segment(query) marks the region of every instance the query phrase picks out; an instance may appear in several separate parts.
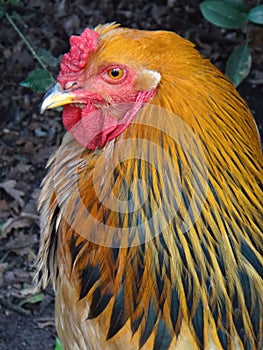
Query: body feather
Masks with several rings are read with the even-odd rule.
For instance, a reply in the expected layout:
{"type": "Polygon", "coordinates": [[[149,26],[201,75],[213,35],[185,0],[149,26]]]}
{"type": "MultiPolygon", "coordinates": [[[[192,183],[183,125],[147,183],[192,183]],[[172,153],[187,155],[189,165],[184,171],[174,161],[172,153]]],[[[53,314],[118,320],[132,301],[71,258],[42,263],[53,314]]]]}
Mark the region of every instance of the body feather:
{"type": "Polygon", "coordinates": [[[118,62],[134,61],[148,69],[158,70],[162,78],[156,94],[124,132],[104,146],[93,151],[83,148],[70,134],[66,134],[62,144],[48,164],[48,173],[43,182],[40,202],[42,233],[39,261],[39,279],[45,286],[51,277],[56,293],[56,324],[64,349],[196,349],[263,349],[262,239],[262,153],[254,121],[247,106],[233,87],[216,68],[198,54],[191,44],[171,33],[135,31],[112,27],[99,27],[97,31],[101,37],[96,60],[114,61],[118,51],[118,62]],[[152,43],[161,38],[162,46],[152,43]],[[144,50],[135,49],[144,42],[144,50]]]}

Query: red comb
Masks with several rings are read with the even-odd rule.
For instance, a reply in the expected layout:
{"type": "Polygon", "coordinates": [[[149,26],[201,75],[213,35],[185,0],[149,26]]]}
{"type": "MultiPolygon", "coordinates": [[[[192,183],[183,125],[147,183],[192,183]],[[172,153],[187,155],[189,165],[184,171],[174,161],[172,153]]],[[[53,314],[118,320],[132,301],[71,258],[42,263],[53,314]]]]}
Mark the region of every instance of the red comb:
{"type": "Polygon", "coordinates": [[[65,78],[64,75],[70,73],[75,73],[83,69],[87,61],[89,55],[96,50],[98,41],[98,33],[90,29],[86,29],[80,36],[74,36],[74,35],[70,37],[70,50],[68,53],[64,54],[62,60],[60,68],[61,68],[58,78],[58,81],[63,80],[64,82],[65,78]]]}

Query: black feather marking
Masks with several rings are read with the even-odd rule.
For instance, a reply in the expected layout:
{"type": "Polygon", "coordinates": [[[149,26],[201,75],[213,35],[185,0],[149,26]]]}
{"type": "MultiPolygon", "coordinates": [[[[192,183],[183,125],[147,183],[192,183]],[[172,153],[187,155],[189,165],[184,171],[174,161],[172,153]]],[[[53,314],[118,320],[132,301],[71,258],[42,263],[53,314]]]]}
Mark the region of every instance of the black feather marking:
{"type": "Polygon", "coordinates": [[[217,331],[218,336],[221,344],[224,350],[227,350],[228,348],[228,339],[225,329],[222,329],[218,328],[217,331]]]}
{"type": "Polygon", "coordinates": [[[70,242],[70,251],[72,256],[74,253],[74,252],[76,245],[77,237],[76,235],[72,235],[70,242]]]}
{"type": "Polygon", "coordinates": [[[110,210],[104,208],[103,211],[103,223],[106,224],[110,214],[110,210]]]}
{"type": "Polygon", "coordinates": [[[181,244],[181,243],[178,242],[177,247],[182,260],[184,266],[186,267],[188,266],[184,250],[181,244]]]}
{"type": "Polygon", "coordinates": [[[208,180],[208,182],[209,188],[210,188],[213,195],[217,203],[220,204],[220,200],[215,189],[210,180],[208,180]]]}
{"type": "MultiPolygon", "coordinates": [[[[242,172],[242,168],[240,168],[241,165],[241,167],[243,166],[242,161],[240,158],[240,152],[238,153],[235,152],[236,155],[239,161],[239,163],[237,162],[236,161],[235,157],[231,156],[231,161],[240,172],[242,172]]],[[[244,189],[242,185],[239,185],[242,190],[247,197],[248,198],[250,198],[246,191],[244,189]]]]}
{"type": "MultiPolygon", "coordinates": [[[[251,232],[247,226],[245,229],[245,230],[251,242],[252,246],[256,247],[260,255],[263,255],[263,251],[262,250],[258,245],[255,240],[255,238],[253,232],[251,232]]],[[[256,220],[252,214],[250,214],[251,220],[252,222],[256,223],[257,220],[256,220]]]]}
{"type": "MultiPolygon", "coordinates": [[[[184,201],[185,205],[187,209],[189,208],[190,204],[188,197],[188,196],[183,189],[181,191],[182,197],[184,201]]],[[[187,184],[187,181],[184,182],[187,184]]]]}
{"type": "Polygon", "coordinates": [[[167,277],[170,281],[170,283],[172,279],[171,275],[171,271],[170,260],[167,259],[165,263],[166,271],[166,275],[167,277]]]}
{"type": "MultiPolygon", "coordinates": [[[[55,211],[54,209],[52,220],[51,219],[52,225],[52,229],[50,235],[50,241],[48,255],[47,261],[49,262],[48,267],[48,272],[50,276],[50,272],[53,268],[54,267],[50,265],[50,262],[53,261],[53,257],[51,260],[51,255],[55,255],[57,251],[58,237],[56,229],[55,230],[56,225],[56,221],[58,216],[60,212],[60,210],[59,206],[56,206],[55,211]]],[[[56,276],[58,276],[58,269],[57,267],[56,276]]]]}
{"type": "Polygon", "coordinates": [[[143,220],[142,219],[142,213],[139,212],[136,216],[136,223],[135,223],[137,227],[137,231],[140,243],[141,244],[143,244],[146,240],[146,232],[145,227],[146,226],[142,225],[143,220]]]}
{"type": "Polygon", "coordinates": [[[97,205],[96,198],[94,197],[92,198],[90,197],[88,202],[86,204],[85,202],[86,208],[86,216],[87,218],[90,214],[95,205],[97,205]]]}
{"type": "Polygon", "coordinates": [[[252,348],[251,342],[249,338],[245,337],[244,342],[244,349],[246,350],[250,350],[255,349],[254,345],[252,348]]]}
{"type": "Polygon", "coordinates": [[[89,264],[82,270],[81,279],[81,283],[80,300],[86,296],[95,283],[95,282],[99,280],[100,276],[100,270],[98,265],[92,266],[94,265],[89,264]]]}
{"type": "Polygon", "coordinates": [[[237,332],[243,344],[245,349],[247,350],[251,349],[246,346],[248,345],[247,343],[244,330],[244,326],[242,314],[240,310],[236,310],[234,320],[234,324],[237,332]]]}
{"type": "MultiPolygon", "coordinates": [[[[126,185],[125,188],[127,191],[127,201],[130,203],[132,203],[132,208],[134,207],[134,203],[133,198],[134,197],[132,192],[129,188],[127,183],[127,187],[126,185]]],[[[131,209],[130,206],[129,209],[131,209]]]]}
{"type": "Polygon", "coordinates": [[[161,232],[158,236],[160,242],[162,246],[168,255],[169,256],[171,256],[171,254],[167,245],[164,238],[162,233],[161,232]]]}
{"type": "Polygon", "coordinates": [[[139,260],[137,266],[137,274],[136,278],[137,286],[141,285],[140,284],[140,282],[144,272],[144,266],[145,268],[144,263],[145,265],[144,257],[145,259],[144,253],[138,253],[138,255],[137,256],[139,260]]]}
{"type": "Polygon", "coordinates": [[[113,248],[111,249],[114,261],[116,263],[117,260],[119,255],[119,248],[113,248]]]}
{"type": "MultiPolygon", "coordinates": [[[[174,287],[171,292],[170,312],[170,316],[173,326],[174,330],[177,330],[179,333],[180,326],[177,325],[180,308],[180,301],[178,292],[176,288],[177,287],[174,287]]],[[[177,334],[178,336],[178,333],[177,334]]]]}
{"type": "MultiPolygon", "coordinates": [[[[251,342],[246,335],[243,320],[242,313],[239,307],[238,308],[238,304],[235,300],[234,307],[234,312],[235,310],[234,319],[234,323],[238,334],[246,350],[251,350],[252,348],[256,348],[256,345],[254,345],[254,342],[256,342],[256,338],[253,340],[253,347],[251,343],[251,342]]],[[[251,288],[248,275],[244,272],[243,271],[239,272],[239,277],[241,285],[243,290],[243,294],[245,299],[245,303],[248,311],[250,315],[253,314],[252,309],[251,311],[252,305],[252,303],[251,288]]],[[[236,290],[233,299],[237,299],[237,293],[236,290]]],[[[257,330],[257,325],[256,326],[256,331],[255,336],[256,336],[260,333],[257,330]]],[[[251,321],[254,329],[254,325],[251,317],[251,321]]],[[[259,316],[259,309],[257,309],[257,312],[259,316]]],[[[257,316],[255,320],[257,324],[257,321],[257,316]]]]}
{"type": "Polygon", "coordinates": [[[203,349],[204,347],[204,325],[203,310],[203,306],[201,301],[199,300],[197,308],[194,316],[192,320],[193,325],[196,333],[197,338],[198,337],[200,349],[203,349]]]}
{"type": "MultiPolygon", "coordinates": [[[[102,202],[99,200],[96,205],[97,205],[97,207],[96,211],[99,212],[102,207],[103,202],[102,202]]],[[[103,212],[103,216],[104,218],[104,214],[103,212]]]]}
{"type": "Polygon", "coordinates": [[[77,246],[76,244],[77,238],[78,237],[74,235],[71,237],[70,244],[70,250],[72,259],[71,268],[72,268],[79,253],[83,247],[85,243],[85,241],[80,242],[77,246]]]}
{"type": "MultiPolygon", "coordinates": [[[[199,264],[198,266],[198,261],[196,259],[195,253],[193,247],[192,241],[190,239],[188,234],[186,232],[185,234],[185,238],[187,241],[188,245],[191,255],[192,258],[195,264],[196,268],[196,272],[198,276],[200,282],[202,279],[202,277],[200,269],[198,268],[199,264]]],[[[195,224],[194,223],[193,227],[196,231],[198,236],[198,234],[197,225],[195,224]]]]}
{"type": "Polygon", "coordinates": [[[232,302],[234,313],[234,317],[237,318],[238,318],[238,314],[240,314],[240,308],[238,295],[236,287],[235,286],[234,293],[231,300],[232,300],[232,302]]]}
{"type": "Polygon", "coordinates": [[[144,261],[144,257],[146,244],[145,243],[140,245],[141,252],[140,256],[141,254],[141,260],[144,261]]]}
{"type": "Polygon", "coordinates": [[[164,282],[163,278],[160,273],[159,274],[157,270],[156,273],[156,280],[158,292],[159,297],[161,296],[164,286],[164,282]]]}
{"type": "MultiPolygon", "coordinates": [[[[255,161],[254,156],[255,155],[251,156],[253,155],[248,151],[250,150],[244,152],[245,156],[246,155],[250,162],[254,167],[256,170],[258,167],[258,166],[255,161]]],[[[237,155],[237,153],[233,148],[234,153],[237,155]]]]}
{"type": "MultiPolygon", "coordinates": [[[[162,188],[160,184],[160,176],[158,171],[155,171],[155,176],[157,177],[157,181],[154,183],[154,187],[153,184],[150,188],[149,194],[153,197],[154,201],[158,206],[160,205],[159,200],[157,195],[158,193],[162,200],[162,193],[160,191],[161,187],[162,188]]],[[[152,175],[150,171],[149,173],[148,180],[150,177],[150,183],[152,183],[152,175]]]]}
{"type": "Polygon", "coordinates": [[[206,284],[206,288],[208,295],[211,299],[212,295],[213,289],[213,283],[211,277],[209,278],[207,278],[205,282],[206,284]]]}
{"type": "Polygon", "coordinates": [[[90,306],[89,314],[88,315],[88,319],[92,319],[97,317],[98,315],[102,313],[108,304],[112,296],[112,295],[107,293],[103,294],[101,294],[101,288],[99,285],[94,291],[92,295],[92,300],[90,306]]]}
{"type": "Polygon", "coordinates": [[[215,249],[217,256],[217,260],[221,271],[223,276],[226,277],[226,273],[225,264],[223,259],[220,255],[220,253],[218,248],[216,245],[215,249]]]}
{"type": "Polygon", "coordinates": [[[157,180],[156,186],[155,187],[159,188],[157,189],[161,188],[160,183],[161,183],[160,172],[159,173],[158,169],[154,169],[156,170],[155,173],[157,180]]]}
{"type": "Polygon", "coordinates": [[[242,287],[243,291],[243,294],[245,299],[245,303],[247,308],[250,314],[251,305],[252,307],[251,291],[249,279],[247,273],[240,271],[239,274],[240,283],[242,287]]]}
{"type": "MultiPolygon", "coordinates": [[[[233,252],[236,262],[238,261],[237,256],[235,245],[233,240],[231,236],[229,234],[228,238],[232,249],[232,253],[233,252]]],[[[232,230],[233,233],[234,231],[232,227],[231,223],[229,223],[230,226],[232,230]]]]}
{"type": "Polygon", "coordinates": [[[263,277],[263,267],[262,265],[253,251],[249,246],[244,240],[241,240],[241,252],[244,256],[255,269],[261,277],[262,279],[263,277]]]}
{"type": "Polygon", "coordinates": [[[203,242],[201,242],[201,246],[204,254],[209,264],[212,266],[212,261],[209,251],[203,242]]]}
{"type": "MultiPolygon", "coordinates": [[[[198,175],[197,171],[193,171],[193,175],[198,187],[198,188],[203,195],[206,195],[206,190],[204,190],[202,182],[198,176],[198,175]]],[[[201,168],[203,169],[199,170],[201,174],[202,177],[202,173],[206,172],[205,171],[205,169],[201,168]]],[[[198,168],[196,164],[196,169],[198,168]]],[[[192,156],[191,157],[192,159],[192,156]]]]}
{"type": "MultiPolygon", "coordinates": [[[[210,225],[206,223],[206,227],[209,233],[213,239],[217,242],[218,239],[216,237],[210,225]]],[[[210,209],[210,211],[214,219],[215,219],[215,215],[213,209],[210,209]]]]}
{"type": "MultiPolygon", "coordinates": [[[[145,202],[145,194],[141,186],[139,181],[138,184],[137,188],[139,200],[140,200],[140,204],[143,205],[145,202]]],[[[141,179],[142,179],[141,168],[141,160],[138,160],[138,178],[141,179]]]]}
{"type": "Polygon", "coordinates": [[[147,314],[145,327],[141,334],[139,344],[139,348],[143,347],[144,343],[145,344],[152,332],[155,324],[156,323],[158,314],[156,309],[153,304],[152,300],[150,300],[149,303],[148,310],[148,314],[147,314]]]}
{"type": "Polygon", "coordinates": [[[113,172],[113,176],[114,182],[115,183],[119,175],[119,171],[118,173],[117,168],[115,168],[113,172]]]}
{"type": "Polygon", "coordinates": [[[219,306],[220,305],[216,304],[213,314],[214,319],[217,326],[217,333],[221,344],[224,350],[227,350],[229,341],[228,338],[229,337],[228,332],[227,318],[226,316],[227,312],[226,311],[225,306],[223,303],[219,306]]]}
{"type": "Polygon", "coordinates": [[[138,178],[141,179],[142,179],[142,171],[141,173],[142,165],[142,160],[140,159],[138,159],[137,162],[138,163],[133,166],[137,167],[138,174],[138,178]]]}
{"type": "MultiPolygon", "coordinates": [[[[248,193],[246,188],[240,184],[240,186],[239,184],[240,188],[245,196],[249,199],[250,199],[250,197],[249,193],[248,193]]],[[[233,161],[233,157],[231,160],[233,161]]]]}
{"type": "Polygon", "coordinates": [[[162,270],[162,268],[164,261],[164,256],[162,251],[160,250],[159,249],[158,255],[158,259],[160,271],[162,270]]]}
{"type": "Polygon", "coordinates": [[[144,204],[143,204],[142,208],[144,213],[145,213],[146,219],[147,221],[151,219],[153,215],[152,211],[151,202],[152,201],[148,201],[144,204]]]}
{"type": "Polygon", "coordinates": [[[183,169],[183,165],[182,162],[181,157],[178,153],[178,151],[176,148],[177,154],[177,158],[178,168],[180,176],[180,179],[182,179],[183,170],[181,169],[183,169]]]}
{"type": "Polygon", "coordinates": [[[169,345],[170,345],[172,339],[171,335],[168,330],[164,321],[162,320],[160,320],[158,324],[158,327],[155,339],[153,350],[165,350],[169,349],[169,345]]]}
{"type": "Polygon", "coordinates": [[[188,308],[189,314],[190,316],[192,312],[193,302],[193,288],[192,279],[191,275],[183,274],[182,277],[182,281],[186,297],[187,304],[188,308]]]}
{"type": "Polygon", "coordinates": [[[132,297],[133,305],[134,309],[136,309],[138,305],[138,294],[141,283],[141,281],[144,271],[144,255],[140,252],[138,250],[138,254],[134,256],[131,260],[131,265],[133,272],[134,279],[133,284],[133,290],[132,297]]]}
{"type": "MultiPolygon", "coordinates": [[[[260,333],[260,320],[262,317],[259,305],[258,299],[257,299],[254,304],[253,310],[252,310],[250,318],[251,318],[251,322],[253,327],[254,334],[256,338],[255,341],[259,343],[262,336],[260,333]]],[[[258,347],[259,349],[259,346],[258,347]]]]}
{"type": "Polygon", "coordinates": [[[124,214],[127,216],[128,216],[128,228],[132,228],[134,226],[133,223],[134,215],[137,215],[134,212],[134,201],[132,192],[128,189],[127,188],[128,195],[128,199],[127,197],[128,203],[128,213],[124,214]]]}
{"type": "Polygon", "coordinates": [[[115,301],[113,306],[109,330],[107,336],[107,340],[113,337],[124,325],[128,318],[128,316],[125,311],[125,297],[124,288],[123,284],[120,288],[118,295],[115,297],[115,301]]]}
{"type": "Polygon", "coordinates": [[[133,320],[132,319],[131,326],[131,327],[133,335],[136,333],[141,323],[142,319],[144,315],[144,312],[142,312],[138,317],[133,320]]]}
{"type": "MultiPolygon", "coordinates": [[[[246,336],[245,332],[243,319],[241,310],[239,309],[235,309],[235,311],[234,324],[237,332],[241,340],[245,350],[257,349],[257,347],[254,343],[256,342],[256,339],[254,339],[253,343],[253,347],[252,345],[249,338],[246,336]]],[[[256,336],[260,334],[258,333],[257,333],[256,336]]]]}

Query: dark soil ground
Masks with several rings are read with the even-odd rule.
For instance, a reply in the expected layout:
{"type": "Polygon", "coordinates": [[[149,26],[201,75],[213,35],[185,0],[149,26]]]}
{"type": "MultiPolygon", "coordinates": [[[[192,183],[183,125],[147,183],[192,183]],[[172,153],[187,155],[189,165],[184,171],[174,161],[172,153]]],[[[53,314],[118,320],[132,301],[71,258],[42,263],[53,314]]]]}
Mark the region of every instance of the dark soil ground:
{"type": "MultiPolygon", "coordinates": [[[[39,230],[36,203],[39,193],[39,185],[45,173],[44,167],[49,155],[58,145],[64,132],[59,113],[52,112],[40,116],[39,107],[42,95],[20,86],[19,82],[25,79],[28,73],[38,66],[23,42],[4,17],[2,18],[0,36],[1,91],[0,140],[1,167],[0,172],[0,222],[1,226],[0,243],[0,350],[12,349],[13,350],[54,349],[55,341],[54,314],[53,316],[54,300],[52,289],[45,291],[44,296],[33,293],[34,262],[39,243],[39,230]]],[[[207,22],[199,12],[199,1],[190,1],[172,0],[151,2],[146,0],[133,1],[127,0],[117,1],[113,0],[91,1],[55,1],[29,0],[24,2],[24,7],[16,9],[17,16],[16,23],[34,48],[45,48],[51,51],[54,56],[58,57],[68,50],[68,37],[72,34],[78,34],[87,26],[92,27],[100,23],[116,21],[125,26],[151,30],[162,29],[174,31],[194,42],[203,55],[210,58],[214,64],[224,71],[226,60],[234,47],[245,40],[245,30],[234,31],[217,28],[207,22]]],[[[253,56],[253,64],[251,72],[239,88],[241,95],[246,98],[262,134],[263,88],[263,77],[261,69],[263,64],[263,29],[252,25],[249,29],[249,43],[253,56]]],[[[52,73],[56,75],[60,67],[55,67],[52,73]]],[[[258,1],[248,1],[250,7],[258,1]]]]}

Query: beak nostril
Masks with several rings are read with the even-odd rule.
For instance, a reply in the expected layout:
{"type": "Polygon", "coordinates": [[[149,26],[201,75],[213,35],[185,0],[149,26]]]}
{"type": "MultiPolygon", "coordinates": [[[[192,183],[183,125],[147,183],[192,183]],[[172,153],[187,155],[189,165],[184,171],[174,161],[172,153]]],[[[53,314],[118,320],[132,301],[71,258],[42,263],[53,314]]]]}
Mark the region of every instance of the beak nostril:
{"type": "Polygon", "coordinates": [[[66,89],[64,90],[69,90],[73,88],[78,86],[78,83],[76,82],[68,82],[66,83],[64,88],[66,89]]]}

